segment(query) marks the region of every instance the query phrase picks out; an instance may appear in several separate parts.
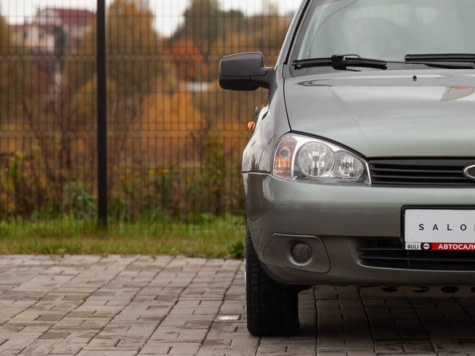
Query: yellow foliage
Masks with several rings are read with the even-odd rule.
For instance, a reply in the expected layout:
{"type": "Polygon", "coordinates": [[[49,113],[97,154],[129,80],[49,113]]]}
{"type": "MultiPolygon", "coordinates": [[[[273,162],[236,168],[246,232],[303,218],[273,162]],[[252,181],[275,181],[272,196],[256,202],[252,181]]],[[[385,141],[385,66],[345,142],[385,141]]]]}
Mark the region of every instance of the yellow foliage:
{"type": "MultiPolygon", "coordinates": [[[[71,106],[71,116],[69,126],[70,129],[74,130],[87,131],[92,132],[96,130],[97,114],[97,77],[95,76],[79,89],[77,93],[73,96],[71,106]]],[[[107,106],[110,113],[114,112],[117,103],[116,92],[116,85],[113,81],[109,80],[107,82],[108,91],[107,100],[107,106]]],[[[109,115],[109,121],[114,124],[114,115],[109,115]]]]}
{"type": "Polygon", "coordinates": [[[144,115],[138,124],[138,128],[143,131],[156,132],[164,133],[165,132],[187,132],[187,133],[199,131],[203,129],[203,122],[200,113],[193,107],[192,96],[189,92],[179,92],[171,94],[160,92],[149,96],[145,102],[143,111],[144,115]]]}
{"type": "Polygon", "coordinates": [[[134,123],[127,138],[129,150],[139,151],[140,157],[152,166],[158,166],[168,164],[185,164],[194,162],[199,154],[201,141],[205,132],[205,124],[199,112],[193,105],[191,94],[186,92],[179,92],[174,94],[162,93],[156,93],[149,96],[145,101],[140,119],[134,123]],[[140,145],[133,144],[140,141],[140,145]]]}

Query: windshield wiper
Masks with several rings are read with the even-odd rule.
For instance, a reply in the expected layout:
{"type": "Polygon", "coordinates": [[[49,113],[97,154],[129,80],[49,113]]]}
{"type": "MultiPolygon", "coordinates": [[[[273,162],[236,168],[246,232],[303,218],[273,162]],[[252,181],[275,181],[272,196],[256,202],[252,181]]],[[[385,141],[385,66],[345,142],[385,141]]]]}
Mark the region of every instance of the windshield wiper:
{"type": "Polygon", "coordinates": [[[315,67],[326,66],[330,66],[338,70],[346,70],[350,67],[363,67],[379,69],[387,69],[387,62],[382,60],[365,58],[362,58],[357,55],[334,55],[330,57],[316,58],[296,60],[292,63],[295,69],[301,69],[315,67]]]}
{"type": "Polygon", "coordinates": [[[466,62],[475,63],[475,54],[465,53],[442,53],[440,54],[408,54],[404,57],[406,62],[417,62],[421,61],[426,62],[466,62]]]}
{"type": "Polygon", "coordinates": [[[429,66],[444,68],[471,69],[475,68],[475,54],[463,53],[448,53],[444,54],[406,54],[405,59],[406,63],[423,64],[429,66]]]}

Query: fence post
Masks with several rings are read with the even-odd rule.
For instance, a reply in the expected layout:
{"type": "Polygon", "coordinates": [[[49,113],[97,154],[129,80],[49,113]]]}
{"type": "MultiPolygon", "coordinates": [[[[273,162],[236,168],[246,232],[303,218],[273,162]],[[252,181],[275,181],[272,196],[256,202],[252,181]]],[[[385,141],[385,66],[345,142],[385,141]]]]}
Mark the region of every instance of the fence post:
{"type": "Polygon", "coordinates": [[[98,217],[100,226],[107,227],[108,219],[108,194],[107,139],[107,74],[106,51],[106,7],[105,0],[97,0],[97,116],[97,155],[98,161],[98,217]]]}

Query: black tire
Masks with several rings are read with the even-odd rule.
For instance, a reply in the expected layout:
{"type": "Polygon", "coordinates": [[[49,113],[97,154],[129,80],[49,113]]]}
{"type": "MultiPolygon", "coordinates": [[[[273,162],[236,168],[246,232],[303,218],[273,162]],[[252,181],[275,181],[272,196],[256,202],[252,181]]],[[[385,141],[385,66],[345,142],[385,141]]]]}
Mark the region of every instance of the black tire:
{"type": "Polygon", "coordinates": [[[246,240],[246,290],[247,312],[247,324],[249,332],[254,336],[289,336],[298,332],[300,326],[298,318],[298,294],[299,290],[297,287],[280,285],[269,277],[264,271],[260,265],[256,252],[254,248],[249,230],[248,229],[246,240]]]}

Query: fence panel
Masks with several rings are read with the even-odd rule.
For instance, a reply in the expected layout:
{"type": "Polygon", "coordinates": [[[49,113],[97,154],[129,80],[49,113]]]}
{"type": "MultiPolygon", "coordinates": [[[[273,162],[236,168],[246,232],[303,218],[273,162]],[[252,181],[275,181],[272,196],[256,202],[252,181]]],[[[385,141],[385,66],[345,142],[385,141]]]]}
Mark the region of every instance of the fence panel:
{"type": "MultiPolygon", "coordinates": [[[[265,103],[267,92],[238,93],[222,91],[217,84],[218,64],[222,55],[247,51],[263,51],[268,65],[274,63],[297,2],[290,0],[276,2],[197,0],[112,0],[107,3],[107,28],[105,48],[107,55],[107,164],[108,182],[108,212],[111,223],[126,221],[141,223],[145,230],[150,223],[177,221],[192,224],[221,215],[243,216],[245,212],[240,171],[241,152],[249,135],[246,122],[253,120],[254,108],[265,103]]],[[[97,24],[95,0],[38,0],[31,5],[31,0],[2,0],[0,12],[0,219],[51,219],[67,215],[79,219],[97,219],[97,155],[97,24]]]]}

